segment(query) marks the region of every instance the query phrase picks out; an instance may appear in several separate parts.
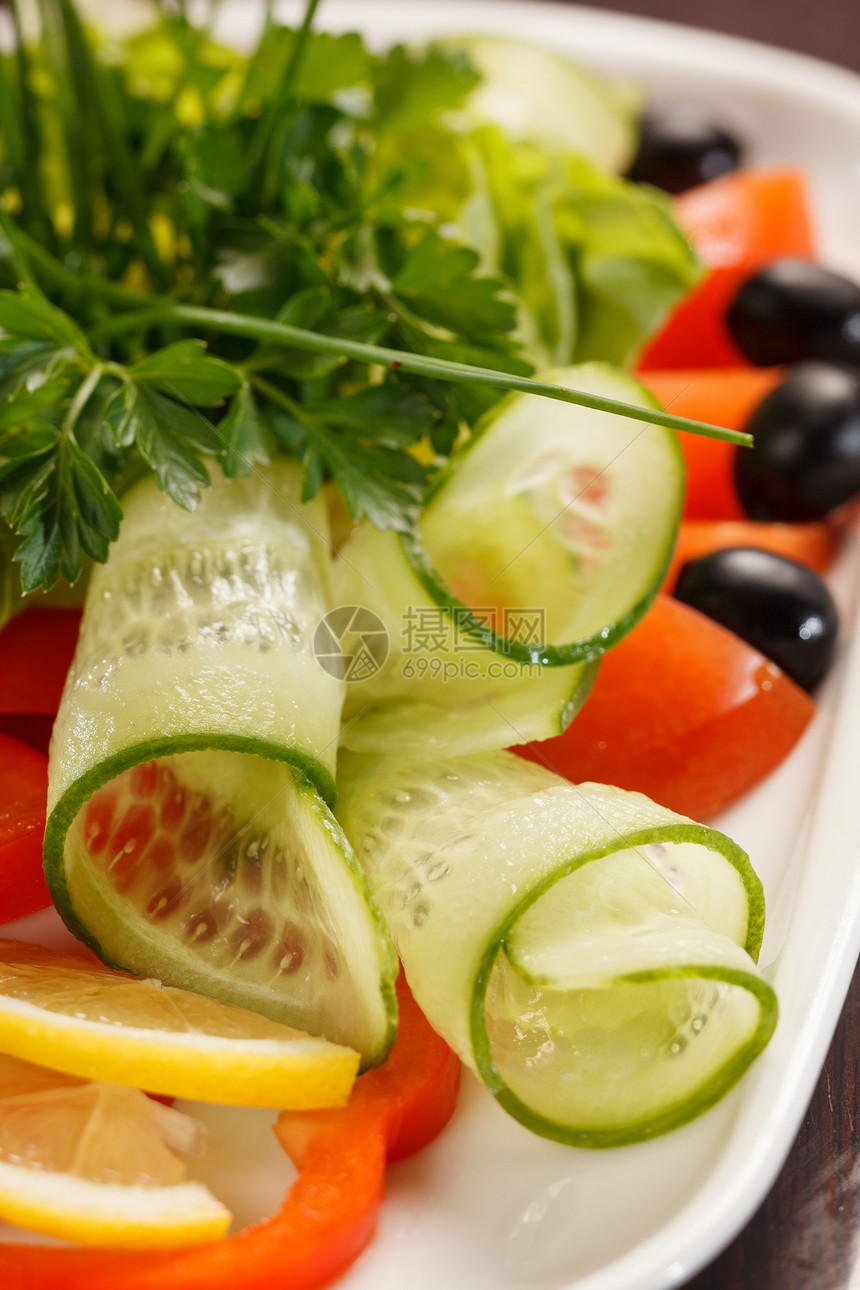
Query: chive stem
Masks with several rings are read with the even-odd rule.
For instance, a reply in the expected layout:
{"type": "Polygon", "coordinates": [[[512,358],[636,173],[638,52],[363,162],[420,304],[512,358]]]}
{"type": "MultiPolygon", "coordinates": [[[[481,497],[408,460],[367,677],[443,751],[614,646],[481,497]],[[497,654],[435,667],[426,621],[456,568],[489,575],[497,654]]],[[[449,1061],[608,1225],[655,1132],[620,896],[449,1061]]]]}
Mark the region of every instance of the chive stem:
{"type": "Polygon", "coordinates": [[[90,336],[94,343],[130,330],[170,322],[181,322],[218,332],[264,340],[302,351],[336,354],[344,358],[437,379],[485,386],[504,391],[514,391],[541,396],[595,410],[624,416],[633,420],[745,446],[751,446],[752,437],[745,433],[600,396],[556,384],[447,360],[322,334],[272,320],[204,307],[164,302],[148,308],[118,315],[91,329],[90,336]]]}

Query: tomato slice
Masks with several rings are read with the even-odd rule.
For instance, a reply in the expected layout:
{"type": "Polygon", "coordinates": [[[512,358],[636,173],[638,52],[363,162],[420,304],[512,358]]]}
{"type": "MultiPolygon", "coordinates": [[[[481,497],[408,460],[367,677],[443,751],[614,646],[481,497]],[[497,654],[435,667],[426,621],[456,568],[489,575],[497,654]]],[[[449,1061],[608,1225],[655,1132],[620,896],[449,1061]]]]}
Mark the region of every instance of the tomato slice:
{"type": "Polygon", "coordinates": [[[820,573],[826,572],[832,564],[839,547],[839,540],[836,530],[822,522],[790,524],[772,522],[685,520],[681,524],[672,561],[663,586],[664,591],[671,592],[684,562],[716,551],[738,546],[753,547],[774,552],[803,564],[820,573]]]}
{"type": "MultiPolygon", "coordinates": [[[[678,415],[741,431],[753,410],[782,377],[781,369],[732,368],[728,369],[691,369],[641,373],[642,380],[662,405],[678,415]]],[[[714,520],[746,518],[735,489],[733,474],[734,454],[741,450],[731,444],[690,433],[680,433],[679,438],[687,469],[687,489],[683,516],[690,518],[714,520]]]]}
{"type": "Polygon", "coordinates": [[[660,332],[645,349],[640,365],[643,370],[686,367],[720,367],[744,364],[744,359],[731,340],[724,321],[725,311],[741,282],[768,262],[782,256],[814,257],[815,251],[804,176],[794,170],[740,170],[683,194],[675,202],[676,213],[698,254],[711,271],[675,309],[660,332]]]}
{"type": "Polygon", "coordinates": [[[48,759],[42,752],[4,734],[0,734],[0,922],[9,922],[48,907],[51,901],[42,870],[42,843],[45,830],[48,780],[48,759]]]}
{"type": "Polygon", "coordinates": [[[814,701],[766,658],[733,635],[689,607],[667,597],[660,597],[636,629],[605,656],[591,696],[566,732],[550,740],[513,750],[524,757],[548,765],[574,782],[598,781],[642,792],[663,805],[696,819],[707,819],[774,769],[796,743],[815,711],[814,701]]]}

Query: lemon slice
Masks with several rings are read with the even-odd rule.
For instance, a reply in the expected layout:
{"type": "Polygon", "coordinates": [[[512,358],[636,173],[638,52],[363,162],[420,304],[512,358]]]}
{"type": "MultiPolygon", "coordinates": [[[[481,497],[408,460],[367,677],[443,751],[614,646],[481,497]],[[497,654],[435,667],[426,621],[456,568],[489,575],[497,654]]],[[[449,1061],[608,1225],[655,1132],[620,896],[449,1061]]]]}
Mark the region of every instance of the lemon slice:
{"type": "Polygon", "coordinates": [[[165,987],[30,944],[0,940],[0,1050],[87,1079],[96,1078],[155,1092],[210,1102],[299,1110],[341,1105],[346,1101],[359,1066],[357,1052],[302,1033],[249,1011],[176,988],[165,987]]]}
{"type": "Polygon", "coordinates": [[[196,1242],[224,1235],[231,1220],[230,1212],[201,1184],[185,1182],[185,1165],[175,1153],[200,1154],[205,1142],[205,1127],[187,1115],[153,1101],[139,1090],[80,1079],[0,1054],[0,1217],[29,1229],[88,1244],[155,1247],[196,1242]]]}

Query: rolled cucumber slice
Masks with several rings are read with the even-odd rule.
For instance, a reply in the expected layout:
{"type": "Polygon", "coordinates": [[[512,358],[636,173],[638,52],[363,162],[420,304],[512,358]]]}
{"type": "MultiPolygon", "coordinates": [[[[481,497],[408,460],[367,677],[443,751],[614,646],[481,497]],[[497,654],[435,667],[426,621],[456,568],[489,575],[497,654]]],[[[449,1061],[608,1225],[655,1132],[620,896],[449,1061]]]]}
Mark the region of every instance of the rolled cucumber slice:
{"type": "Polygon", "coordinates": [[[634,794],[602,785],[574,785],[507,752],[430,763],[342,756],[338,813],[385,915],[413,992],[431,1022],[513,1116],[543,1136],[577,1145],[601,1148],[649,1138],[680,1125],[708,1108],[732,1086],[767,1042],[776,1021],[776,997],[755,966],[763,929],[763,892],[745,854],[729,839],[634,794]]]}
{"type": "Polygon", "coordinates": [[[636,102],[631,86],[617,85],[550,49],[497,35],[455,36],[439,43],[447,52],[463,51],[483,79],[468,98],[465,111],[477,123],[491,122],[516,139],[528,139],[552,151],[574,152],[613,172],[621,173],[631,161],[636,143],[636,102]]]}
{"type": "MultiPolygon", "coordinates": [[[[336,598],[342,606],[356,605],[371,611],[385,634],[388,654],[380,669],[348,684],[341,743],[354,751],[386,753],[395,747],[399,756],[461,755],[550,737],[562,732],[586,698],[596,674],[596,661],[555,668],[505,657],[460,628],[473,615],[461,605],[462,614],[442,608],[416,577],[407,546],[390,532],[381,532],[367,525],[358,530],[335,565],[336,598]]],[[[346,640],[340,646],[350,654],[359,647],[346,640]]]]}
{"type": "MultiPolygon", "coordinates": [[[[344,547],[334,569],[334,596],[341,605],[362,605],[374,610],[389,634],[391,648],[385,666],[366,681],[349,687],[344,744],[359,751],[384,751],[393,729],[406,724],[409,742],[400,751],[467,752],[549,737],[565,727],[586,694],[594,671],[581,671],[635,625],[659,589],[672,551],[683,500],[684,469],[674,433],[605,412],[513,394],[492,410],[438,478],[416,530],[406,535],[360,527],[344,547]],[[402,707],[404,702],[421,704],[420,712],[402,707]]],[[[650,406],[650,396],[628,375],[597,363],[551,372],[549,379],[596,394],[650,406]]]]}
{"type": "Polygon", "coordinates": [[[368,886],[330,809],[344,683],[319,667],[313,653],[313,631],[329,606],[327,522],[323,505],[302,506],[300,467],[278,460],[261,476],[235,481],[217,478],[193,514],[181,510],[146,480],[126,495],[124,528],[106,563],[93,571],[78,648],[54,731],[50,764],[49,815],[45,841],[46,874],[55,903],[68,925],[106,961],[143,975],[212,995],[357,1048],[367,1064],[380,1060],[392,1041],[397,1018],[393,987],[397,961],[368,886]]]}

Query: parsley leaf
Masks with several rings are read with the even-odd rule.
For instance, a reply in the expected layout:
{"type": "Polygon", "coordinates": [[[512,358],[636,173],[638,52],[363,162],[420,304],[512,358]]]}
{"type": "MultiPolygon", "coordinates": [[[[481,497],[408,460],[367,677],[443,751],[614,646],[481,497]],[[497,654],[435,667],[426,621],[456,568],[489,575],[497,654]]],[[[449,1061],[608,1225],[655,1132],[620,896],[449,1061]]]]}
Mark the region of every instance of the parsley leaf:
{"type": "Polygon", "coordinates": [[[60,403],[68,391],[68,381],[62,377],[57,377],[48,380],[31,390],[24,389],[13,391],[0,401],[0,432],[12,426],[20,426],[60,403]]]}
{"type": "Polygon", "coordinates": [[[217,428],[217,432],[222,445],[221,464],[225,474],[231,478],[247,475],[256,464],[263,465],[269,462],[275,448],[273,435],[257,408],[250,386],[244,383],[231,402],[229,409],[217,428]]]}
{"type": "Polygon", "coordinates": [[[435,231],[429,231],[408,257],[392,282],[392,291],[418,316],[461,335],[472,336],[512,330],[516,324],[516,307],[513,301],[499,296],[505,285],[501,280],[474,275],[481,258],[471,248],[447,242],[435,231]]]}
{"type": "Polygon", "coordinates": [[[353,393],[313,406],[314,416],[354,435],[358,435],[390,448],[400,448],[416,442],[426,434],[432,434],[441,414],[424,394],[389,381],[383,384],[368,386],[353,393]]]}
{"type": "Polygon", "coordinates": [[[396,45],[379,65],[376,77],[376,100],[379,125],[382,131],[411,131],[431,121],[439,112],[460,106],[481,78],[462,53],[446,53],[435,47],[420,55],[396,45]]]}
{"type": "Polygon", "coordinates": [[[354,517],[402,530],[414,523],[426,480],[414,444],[445,456],[501,393],[491,381],[446,384],[382,354],[336,344],[351,342],[524,375],[545,357],[627,355],[690,280],[690,265],[668,205],[571,159],[544,157],[469,119],[467,99],[481,78],[463,55],[444,48],[374,54],[358,36],[289,31],[270,14],[255,49],[247,55],[217,45],[208,26],[195,27],[182,5],[165,6],[148,29],[109,42],[89,37],[70,0],[40,0],[41,37],[0,56],[0,123],[3,135],[0,258],[0,516],[0,598],[5,557],[18,558],[27,588],[77,574],[85,558],[104,559],[119,520],[118,494],[147,472],[176,503],[193,509],[215,462],[232,478],[263,467],[276,450],[304,460],[306,497],[331,479],[354,517]],[[273,336],[272,321],[316,333],[319,347],[286,332],[273,336]]]}
{"type": "Polygon", "coordinates": [[[81,574],[84,556],[104,562],[111,541],[118,535],[122,510],[108,484],[95,465],[70,436],[59,437],[47,448],[14,459],[0,468],[0,504],[6,517],[22,538],[15,555],[21,566],[20,578],[23,591],[27,593],[39,587],[50,589],[61,578],[72,584],[81,574]],[[13,506],[8,504],[8,491],[13,484],[17,495],[13,506]]]}
{"type": "Polygon", "coordinates": [[[210,476],[200,454],[216,454],[220,446],[216,431],[202,416],[153,391],[137,387],[133,415],[135,430],[134,443],[139,453],[155,473],[159,487],[184,509],[192,510],[196,507],[201,489],[209,485],[210,476]]]}
{"type": "Polygon", "coordinates": [[[418,461],[407,454],[389,448],[336,434],[325,423],[309,418],[305,423],[308,446],[305,457],[305,483],[302,500],[310,500],[322,483],[324,466],[332,474],[353,519],[367,517],[376,527],[410,531],[417,519],[425,484],[425,471],[418,461]]]}
{"type": "Polygon", "coordinates": [[[15,338],[47,343],[55,347],[71,347],[86,353],[89,349],[88,343],[82,331],[68,314],[52,305],[40,291],[28,284],[22,284],[17,291],[0,291],[0,327],[15,338]]]}
{"type": "Polygon", "coordinates": [[[241,387],[241,379],[234,369],[224,362],[205,354],[206,345],[198,340],[185,340],[156,351],[131,367],[130,374],[137,382],[149,386],[194,405],[217,406],[241,387]]]}

